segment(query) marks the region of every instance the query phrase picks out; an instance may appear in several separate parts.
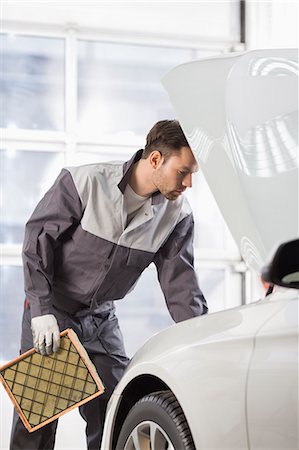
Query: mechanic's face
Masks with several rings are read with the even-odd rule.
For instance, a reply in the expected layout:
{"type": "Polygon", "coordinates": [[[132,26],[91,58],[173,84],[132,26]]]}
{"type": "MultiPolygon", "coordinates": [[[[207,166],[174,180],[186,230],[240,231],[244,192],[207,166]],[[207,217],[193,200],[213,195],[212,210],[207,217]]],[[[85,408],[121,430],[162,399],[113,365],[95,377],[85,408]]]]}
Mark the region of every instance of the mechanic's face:
{"type": "Polygon", "coordinates": [[[175,153],[165,161],[162,155],[157,150],[150,155],[152,166],[154,169],[152,179],[152,181],[157,189],[169,200],[175,200],[184,192],[187,187],[192,187],[192,174],[198,170],[198,166],[191,150],[189,147],[182,147],[179,153],[175,153]]]}

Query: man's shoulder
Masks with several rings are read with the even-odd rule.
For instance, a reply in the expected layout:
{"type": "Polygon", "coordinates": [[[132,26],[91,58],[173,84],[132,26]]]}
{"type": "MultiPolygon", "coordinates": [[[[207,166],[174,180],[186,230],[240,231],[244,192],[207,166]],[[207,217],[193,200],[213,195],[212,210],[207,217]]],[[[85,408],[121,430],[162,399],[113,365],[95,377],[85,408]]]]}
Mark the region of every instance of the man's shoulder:
{"type": "Polygon", "coordinates": [[[90,164],[79,166],[67,167],[65,168],[70,174],[77,190],[83,202],[85,202],[95,187],[100,191],[110,186],[115,186],[123,175],[123,161],[113,161],[109,162],[90,164]]]}
{"type": "Polygon", "coordinates": [[[113,180],[122,178],[123,172],[123,161],[111,161],[109,162],[104,162],[79,166],[66,167],[65,169],[70,172],[76,186],[82,186],[89,182],[96,183],[106,183],[113,180]]]}
{"type": "Polygon", "coordinates": [[[102,162],[89,164],[78,166],[70,166],[64,168],[68,171],[74,176],[90,176],[92,177],[109,172],[118,172],[123,169],[124,161],[109,161],[107,162],[102,162]]]}

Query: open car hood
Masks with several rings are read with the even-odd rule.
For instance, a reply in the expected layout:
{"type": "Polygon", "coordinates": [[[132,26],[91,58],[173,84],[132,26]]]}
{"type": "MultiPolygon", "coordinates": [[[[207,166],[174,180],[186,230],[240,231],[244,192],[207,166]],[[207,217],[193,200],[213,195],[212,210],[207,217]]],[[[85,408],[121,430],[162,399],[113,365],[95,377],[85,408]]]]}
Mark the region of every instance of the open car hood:
{"type": "Polygon", "coordinates": [[[279,243],[298,237],[298,52],[294,49],[280,49],[278,50],[258,50],[241,53],[233,53],[196,61],[178,66],[165,76],[162,82],[169,95],[175,111],[190,145],[220,209],[246,263],[258,272],[268,259],[270,253],[279,243]]]}

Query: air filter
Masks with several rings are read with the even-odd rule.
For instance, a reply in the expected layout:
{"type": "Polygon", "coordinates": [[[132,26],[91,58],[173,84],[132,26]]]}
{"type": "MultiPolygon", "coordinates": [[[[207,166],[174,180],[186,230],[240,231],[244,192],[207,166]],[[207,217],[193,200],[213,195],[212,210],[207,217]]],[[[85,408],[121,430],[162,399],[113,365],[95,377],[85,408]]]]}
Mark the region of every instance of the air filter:
{"type": "Polygon", "coordinates": [[[104,387],[85,349],[79,341],[77,336],[71,328],[61,332],[60,348],[57,352],[49,356],[43,356],[32,349],[0,368],[0,379],[18,412],[20,417],[28,431],[32,432],[40,428],[74,408],[79,406],[95,398],[104,392],[104,387]]]}

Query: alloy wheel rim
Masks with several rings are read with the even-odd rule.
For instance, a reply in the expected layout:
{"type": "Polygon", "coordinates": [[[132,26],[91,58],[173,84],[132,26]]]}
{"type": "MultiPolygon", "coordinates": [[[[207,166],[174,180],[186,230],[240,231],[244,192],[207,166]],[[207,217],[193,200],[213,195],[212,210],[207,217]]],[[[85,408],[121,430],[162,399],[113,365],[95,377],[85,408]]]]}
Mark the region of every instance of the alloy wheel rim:
{"type": "Polygon", "coordinates": [[[175,450],[175,449],[169,437],[165,431],[156,423],[152,421],[143,421],[134,427],[127,439],[124,450],[175,450]]]}

